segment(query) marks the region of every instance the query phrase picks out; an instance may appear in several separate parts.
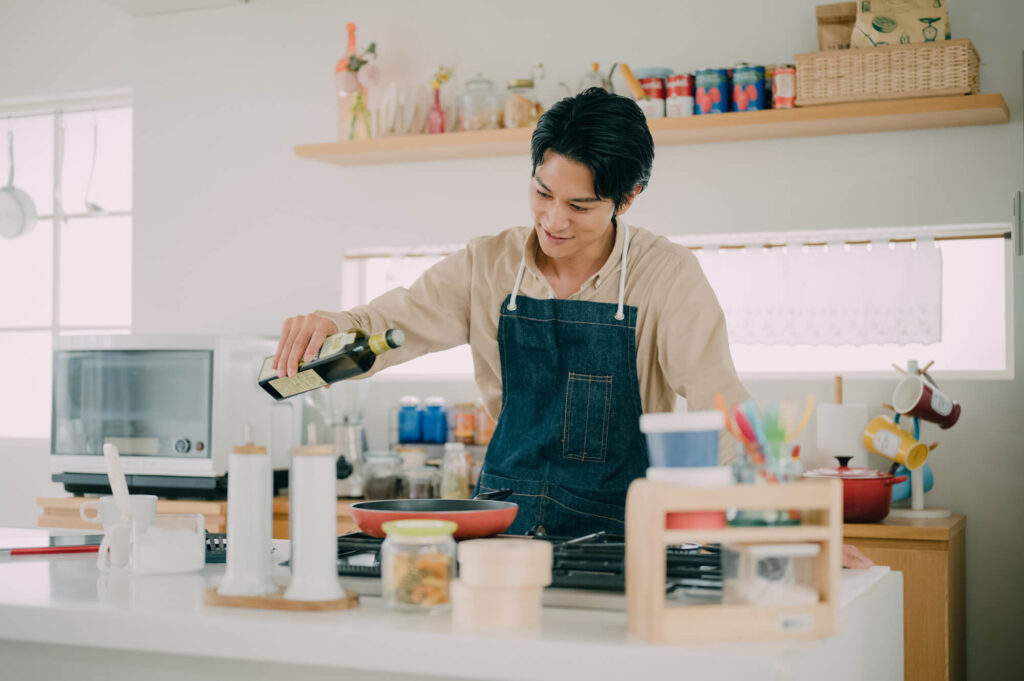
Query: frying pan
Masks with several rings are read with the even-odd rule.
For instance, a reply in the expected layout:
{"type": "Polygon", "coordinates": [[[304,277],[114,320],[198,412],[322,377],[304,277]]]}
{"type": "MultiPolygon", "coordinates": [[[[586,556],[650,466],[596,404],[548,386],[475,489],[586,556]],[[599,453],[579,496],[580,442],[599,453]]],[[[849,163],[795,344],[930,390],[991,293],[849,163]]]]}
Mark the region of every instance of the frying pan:
{"type": "Polygon", "coordinates": [[[350,508],[353,519],[361,531],[373,537],[382,538],[386,535],[381,527],[383,523],[394,520],[417,519],[448,520],[455,522],[459,527],[454,534],[455,539],[477,538],[501,533],[511,525],[517,515],[518,507],[516,503],[501,501],[513,493],[512,489],[504,489],[479,495],[473,499],[405,499],[368,501],[355,503],[350,508]]]}

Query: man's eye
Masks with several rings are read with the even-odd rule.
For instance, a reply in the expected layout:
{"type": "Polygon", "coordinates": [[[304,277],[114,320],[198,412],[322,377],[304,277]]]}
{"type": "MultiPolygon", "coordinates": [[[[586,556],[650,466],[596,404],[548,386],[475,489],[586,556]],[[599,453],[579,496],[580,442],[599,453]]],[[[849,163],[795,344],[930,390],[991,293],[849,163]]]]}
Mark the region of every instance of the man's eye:
{"type": "Polygon", "coordinates": [[[571,204],[571,207],[575,210],[579,212],[586,212],[590,208],[571,204]]]}
{"type": "Polygon", "coordinates": [[[551,196],[539,190],[536,190],[536,192],[540,197],[545,198],[551,198],[551,196]]]}

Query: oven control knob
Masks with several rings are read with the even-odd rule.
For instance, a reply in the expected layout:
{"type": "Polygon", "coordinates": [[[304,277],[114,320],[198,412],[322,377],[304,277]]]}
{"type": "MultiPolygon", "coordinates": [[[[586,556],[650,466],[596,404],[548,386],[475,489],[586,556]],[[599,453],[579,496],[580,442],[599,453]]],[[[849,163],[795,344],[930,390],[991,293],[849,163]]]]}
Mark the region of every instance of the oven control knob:
{"type": "Polygon", "coordinates": [[[188,452],[191,448],[191,443],[189,439],[185,438],[180,438],[174,442],[174,448],[177,453],[183,454],[188,452]]]}

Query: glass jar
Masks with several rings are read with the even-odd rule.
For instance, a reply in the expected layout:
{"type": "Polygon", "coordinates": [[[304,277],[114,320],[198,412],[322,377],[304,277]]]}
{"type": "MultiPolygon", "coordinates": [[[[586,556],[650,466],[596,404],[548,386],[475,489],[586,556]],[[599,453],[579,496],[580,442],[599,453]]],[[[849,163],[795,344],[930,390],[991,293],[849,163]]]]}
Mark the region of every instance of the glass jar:
{"type": "Polygon", "coordinates": [[[397,454],[390,452],[368,452],[364,468],[364,489],[365,497],[370,500],[399,498],[399,476],[401,468],[401,461],[397,454]]]}
{"type": "Polygon", "coordinates": [[[447,414],[444,397],[426,397],[422,422],[423,426],[423,442],[440,444],[447,442],[448,428],[447,414]]]}
{"type": "Polygon", "coordinates": [[[479,74],[474,78],[466,83],[466,91],[462,99],[462,106],[460,128],[465,131],[500,129],[503,125],[503,111],[492,81],[479,74]]]}
{"type": "Polygon", "coordinates": [[[490,416],[487,412],[482,403],[477,405],[477,410],[475,422],[475,429],[474,440],[476,445],[488,445],[493,435],[496,425],[495,421],[490,416]]]}
{"type": "Polygon", "coordinates": [[[469,455],[463,443],[446,443],[442,466],[440,496],[444,499],[464,499],[470,497],[470,466],[469,455]]]}
{"type": "Polygon", "coordinates": [[[436,467],[420,466],[422,467],[406,468],[402,474],[406,481],[406,487],[409,499],[433,499],[438,497],[439,472],[436,467]]]}
{"type": "Polygon", "coordinates": [[[512,79],[507,82],[507,93],[504,110],[504,124],[506,128],[533,127],[543,112],[543,107],[536,97],[534,81],[531,77],[526,79],[512,79]]]}
{"type": "MultiPolygon", "coordinates": [[[[759,485],[798,482],[802,474],[802,465],[800,459],[792,456],[793,444],[783,444],[779,456],[771,454],[759,460],[752,460],[745,454],[739,457],[733,465],[733,473],[737,483],[759,485]]],[[[800,510],[768,509],[763,510],[749,509],[740,510],[732,509],[727,514],[730,525],[739,526],[794,525],[801,524],[800,510]]],[[[742,445],[737,445],[738,451],[742,451],[742,445]]]]}
{"type": "Polygon", "coordinates": [[[422,413],[420,408],[421,402],[419,398],[414,396],[406,396],[401,398],[399,402],[400,406],[398,414],[398,439],[400,443],[417,443],[422,442],[423,433],[422,426],[422,413]]]}
{"type": "Polygon", "coordinates": [[[418,519],[385,522],[382,527],[386,536],[381,548],[382,597],[388,606],[398,610],[412,612],[428,612],[447,609],[449,605],[449,585],[454,574],[456,550],[453,534],[457,527],[456,523],[449,521],[418,519]]]}
{"type": "Polygon", "coordinates": [[[459,403],[454,406],[454,438],[455,442],[466,444],[473,444],[475,439],[476,403],[459,403]]]}

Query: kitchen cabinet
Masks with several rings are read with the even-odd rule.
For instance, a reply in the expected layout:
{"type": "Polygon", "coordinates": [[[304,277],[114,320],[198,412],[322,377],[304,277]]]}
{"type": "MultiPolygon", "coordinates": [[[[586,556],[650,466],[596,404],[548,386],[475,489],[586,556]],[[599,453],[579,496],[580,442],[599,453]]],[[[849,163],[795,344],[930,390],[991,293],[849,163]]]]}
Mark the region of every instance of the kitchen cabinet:
{"type": "MultiPolygon", "coordinates": [[[[1009,110],[1001,94],[995,93],[838,104],[812,107],[653,119],[648,122],[656,147],[691,144],[938,128],[1009,123],[1009,110]]],[[[297,157],[346,166],[490,157],[528,154],[532,128],[511,129],[384,137],[376,139],[297,145],[294,152],[297,157]]]]}
{"type": "Polygon", "coordinates": [[[948,518],[923,520],[889,518],[879,524],[844,524],[844,540],[858,548],[876,563],[902,572],[904,579],[904,639],[905,677],[906,681],[963,681],[966,677],[965,640],[965,516],[955,515],[948,518]]]}

